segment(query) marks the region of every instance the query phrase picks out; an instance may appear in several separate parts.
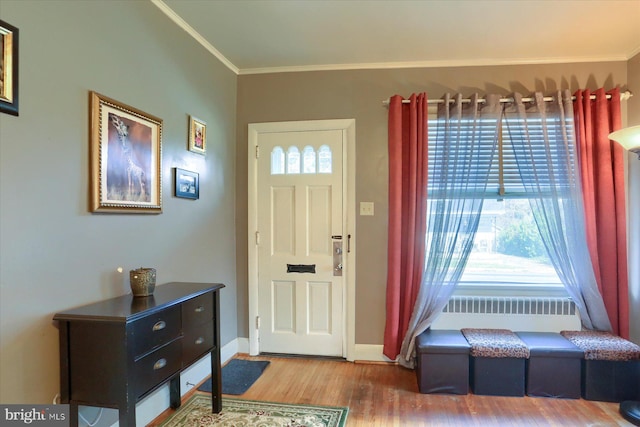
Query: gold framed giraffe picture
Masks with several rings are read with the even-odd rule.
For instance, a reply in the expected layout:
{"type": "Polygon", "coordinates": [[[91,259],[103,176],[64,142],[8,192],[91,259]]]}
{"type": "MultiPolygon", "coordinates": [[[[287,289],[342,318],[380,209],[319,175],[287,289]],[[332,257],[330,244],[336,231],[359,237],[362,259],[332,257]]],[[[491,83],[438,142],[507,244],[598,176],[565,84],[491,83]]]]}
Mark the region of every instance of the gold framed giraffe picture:
{"type": "Polygon", "coordinates": [[[18,51],[19,29],[9,24],[4,21],[0,20],[0,111],[15,116],[19,116],[18,103],[18,51]]]}
{"type": "Polygon", "coordinates": [[[90,185],[91,193],[90,212],[119,213],[142,213],[157,214],[162,212],[162,119],[92,91],[90,95],[90,185]]]}
{"type": "Polygon", "coordinates": [[[190,116],[189,121],[189,151],[205,155],[206,151],[206,123],[196,117],[190,116]]]}

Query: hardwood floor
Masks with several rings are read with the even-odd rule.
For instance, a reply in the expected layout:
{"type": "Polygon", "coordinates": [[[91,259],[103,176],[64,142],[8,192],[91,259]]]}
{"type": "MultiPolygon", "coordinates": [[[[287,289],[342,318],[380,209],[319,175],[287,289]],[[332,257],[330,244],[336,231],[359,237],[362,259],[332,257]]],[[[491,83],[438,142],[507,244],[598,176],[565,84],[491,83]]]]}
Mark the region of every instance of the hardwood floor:
{"type": "Polygon", "coordinates": [[[632,426],[619,415],[617,403],[596,402],[583,400],[518,397],[477,396],[470,394],[465,396],[451,395],[422,394],[418,392],[415,372],[395,365],[387,364],[357,363],[333,360],[275,357],[252,357],[239,354],[236,358],[255,360],[269,360],[271,364],[245,394],[233,397],[256,400],[349,407],[347,427],[366,426],[466,426],[632,426]]]}

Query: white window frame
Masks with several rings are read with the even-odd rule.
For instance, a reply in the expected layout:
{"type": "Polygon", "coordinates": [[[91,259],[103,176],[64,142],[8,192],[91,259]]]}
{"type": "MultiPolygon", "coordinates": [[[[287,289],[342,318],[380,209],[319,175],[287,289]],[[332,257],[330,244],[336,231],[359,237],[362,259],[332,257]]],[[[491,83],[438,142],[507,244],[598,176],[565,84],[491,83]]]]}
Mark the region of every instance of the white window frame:
{"type": "MultiPolygon", "coordinates": [[[[563,284],[552,284],[552,283],[536,285],[529,284],[525,285],[521,285],[513,283],[505,284],[493,284],[475,281],[476,285],[469,282],[459,282],[453,295],[456,296],[514,296],[567,297],[569,296],[563,284]]],[[[493,188],[487,187],[486,199],[508,199],[515,198],[528,199],[527,195],[523,192],[509,192],[508,190],[503,193],[503,188],[496,188],[497,183],[492,181],[493,188]],[[495,189],[495,193],[490,192],[495,189]]],[[[513,158],[502,159],[503,164],[501,166],[505,172],[505,174],[517,172],[517,166],[513,158]]],[[[428,129],[437,124],[437,107],[430,106],[428,116],[428,129]]],[[[502,129],[502,136],[507,134],[506,129],[502,129]]]]}

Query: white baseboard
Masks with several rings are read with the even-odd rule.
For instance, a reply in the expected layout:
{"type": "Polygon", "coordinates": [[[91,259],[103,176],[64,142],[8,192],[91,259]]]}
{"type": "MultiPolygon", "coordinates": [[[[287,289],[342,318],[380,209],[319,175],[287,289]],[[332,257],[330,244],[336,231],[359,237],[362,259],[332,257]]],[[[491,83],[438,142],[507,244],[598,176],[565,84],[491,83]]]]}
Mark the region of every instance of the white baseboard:
{"type": "Polygon", "coordinates": [[[234,356],[239,353],[249,353],[249,338],[239,337],[222,347],[221,352],[221,363],[224,364],[234,356]]]}
{"type": "Polygon", "coordinates": [[[352,359],[355,361],[386,362],[396,362],[388,358],[383,354],[383,345],[356,344],[354,347],[354,354],[352,359]]]}

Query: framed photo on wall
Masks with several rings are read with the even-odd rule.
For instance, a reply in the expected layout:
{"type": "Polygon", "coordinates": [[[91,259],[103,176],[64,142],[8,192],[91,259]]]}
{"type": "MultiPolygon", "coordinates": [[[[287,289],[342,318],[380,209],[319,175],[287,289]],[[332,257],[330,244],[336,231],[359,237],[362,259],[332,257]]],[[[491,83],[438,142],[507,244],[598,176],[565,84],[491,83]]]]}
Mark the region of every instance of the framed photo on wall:
{"type": "Polygon", "coordinates": [[[90,92],[90,153],[91,203],[90,208],[91,212],[134,213],[162,213],[162,160],[161,155],[162,119],[94,92],[90,92]]]}
{"type": "Polygon", "coordinates": [[[206,123],[200,119],[190,116],[189,121],[189,151],[195,152],[201,154],[206,154],[206,123]]]}
{"type": "Polygon", "coordinates": [[[199,199],[199,173],[190,171],[179,168],[175,168],[175,196],[178,197],[192,199],[199,199]]]}
{"type": "Polygon", "coordinates": [[[4,21],[0,20],[0,111],[9,114],[19,116],[18,101],[18,51],[19,29],[9,24],[4,21]]]}

